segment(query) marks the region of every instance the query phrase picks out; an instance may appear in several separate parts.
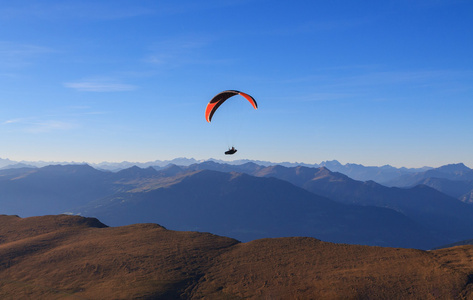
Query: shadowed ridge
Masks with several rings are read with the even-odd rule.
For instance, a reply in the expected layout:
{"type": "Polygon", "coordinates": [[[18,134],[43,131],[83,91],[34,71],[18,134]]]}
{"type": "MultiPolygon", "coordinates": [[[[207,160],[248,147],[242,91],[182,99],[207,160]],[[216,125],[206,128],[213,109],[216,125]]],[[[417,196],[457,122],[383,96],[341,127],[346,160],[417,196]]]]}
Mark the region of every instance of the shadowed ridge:
{"type": "Polygon", "coordinates": [[[12,220],[20,219],[22,218],[17,215],[12,215],[0,214],[0,223],[1,221],[12,220]]]}
{"type": "Polygon", "coordinates": [[[457,242],[445,245],[442,245],[434,248],[431,250],[439,250],[441,249],[450,248],[458,246],[473,245],[473,239],[469,239],[467,240],[459,241],[457,242]]]}
{"type": "Polygon", "coordinates": [[[135,178],[147,178],[158,175],[158,171],[152,167],[142,168],[139,167],[135,165],[129,168],[121,170],[114,175],[115,178],[128,178],[126,179],[135,178]]]}
{"type": "Polygon", "coordinates": [[[107,174],[108,173],[96,169],[87,164],[72,164],[68,165],[50,165],[37,169],[36,176],[48,174],[54,176],[74,175],[79,176],[87,175],[90,176],[99,176],[103,174],[107,174]]]}
{"type": "Polygon", "coordinates": [[[104,228],[108,227],[108,226],[99,221],[97,218],[89,217],[83,217],[77,216],[76,215],[77,219],[71,219],[72,223],[74,223],[78,225],[82,225],[86,227],[97,228],[104,228]]]}
{"type": "Polygon", "coordinates": [[[337,181],[341,182],[345,182],[351,180],[350,178],[343,174],[336,172],[331,172],[328,168],[324,167],[314,168],[302,166],[294,167],[286,167],[278,165],[263,168],[254,172],[252,175],[260,177],[275,177],[289,182],[298,186],[302,187],[309,182],[315,180],[325,180],[329,182],[337,181]]]}
{"type": "Polygon", "coordinates": [[[56,227],[65,227],[82,226],[100,228],[109,227],[101,222],[96,218],[68,215],[64,214],[60,215],[50,215],[22,218],[17,215],[6,215],[2,214],[4,215],[0,215],[0,224],[4,226],[1,227],[7,227],[7,224],[15,223],[15,226],[38,226],[49,227],[47,226],[56,227]]]}
{"type": "Polygon", "coordinates": [[[0,242],[11,242],[13,241],[50,233],[58,231],[71,230],[90,228],[105,228],[109,226],[102,223],[96,218],[88,218],[79,216],[63,215],[51,215],[23,218],[10,215],[0,215],[0,242]]]}
{"type": "Polygon", "coordinates": [[[104,228],[109,227],[102,223],[96,218],[85,217],[79,216],[67,215],[63,215],[49,215],[33,217],[25,218],[20,218],[19,221],[27,224],[30,226],[37,226],[57,228],[72,227],[85,227],[100,228],[104,228]]]}

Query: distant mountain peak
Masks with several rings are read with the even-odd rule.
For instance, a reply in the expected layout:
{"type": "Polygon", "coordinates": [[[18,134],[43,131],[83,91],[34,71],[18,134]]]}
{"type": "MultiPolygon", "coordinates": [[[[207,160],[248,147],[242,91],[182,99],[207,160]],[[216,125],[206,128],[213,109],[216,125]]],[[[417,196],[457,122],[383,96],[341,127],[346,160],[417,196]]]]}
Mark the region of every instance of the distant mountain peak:
{"type": "Polygon", "coordinates": [[[209,161],[200,162],[202,163],[196,163],[203,166],[213,166],[222,165],[222,164],[212,160],[207,160],[209,161]]]}
{"type": "Polygon", "coordinates": [[[38,172],[42,173],[65,174],[82,174],[94,173],[98,173],[102,172],[94,168],[87,164],[72,164],[64,165],[58,164],[56,165],[50,165],[42,167],[38,169],[38,172]]]}
{"type": "Polygon", "coordinates": [[[342,174],[337,172],[333,172],[327,168],[325,167],[321,167],[317,169],[318,171],[314,174],[314,178],[311,180],[318,180],[324,178],[329,178],[332,180],[338,180],[347,178],[346,176],[342,174]]]}
{"type": "Polygon", "coordinates": [[[7,165],[7,166],[0,168],[1,169],[12,169],[29,168],[38,168],[36,167],[35,166],[23,163],[17,163],[15,164],[7,165]]]}
{"type": "Polygon", "coordinates": [[[143,168],[141,168],[135,165],[129,168],[121,170],[122,171],[117,172],[117,175],[125,176],[142,177],[146,177],[155,175],[159,172],[157,170],[151,167],[143,168]]]}
{"type": "Polygon", "coordinates": [[[335,160],[330,160],[332,161],[322,161],[324,162],[320,163],[320,166],[342,166],[342,165],[339,161],[335,160]]]}
{"type": "Polygon", "coordinates": [[[442,172],[450,173],[461,172],[469,171],[473,170],[469,168],[462,163],[459,163],[455,164],[450,164],[442,166],[434,170],[436,170],[442,172]]]}

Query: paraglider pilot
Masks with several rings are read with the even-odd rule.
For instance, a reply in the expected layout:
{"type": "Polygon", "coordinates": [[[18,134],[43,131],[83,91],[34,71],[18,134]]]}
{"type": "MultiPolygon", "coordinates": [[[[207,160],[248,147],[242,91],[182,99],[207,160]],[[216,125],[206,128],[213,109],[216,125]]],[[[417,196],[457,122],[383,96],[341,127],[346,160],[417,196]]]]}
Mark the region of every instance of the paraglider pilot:
{"type": "MultiPolygon", "coordinates": [[[[206,121],[210,123],[213,115],[220,106],[228,99],[236,95],[240,95],[248,100],[252,106],[256,109],[258,108],[256,101],[253,97],[245,93],[235,90],[227,90],[218,94],[212,98],[206,107],[205,114],[206,121]]],[[[238,151],[233,147],[226,151],[224,155],[233,155],[238,151]]]]}
{"type": "Polygon", "coordinates": [[[233,147],[232,148],[225,152],[225,155],[232,155],[238,151],[233,147]]]}

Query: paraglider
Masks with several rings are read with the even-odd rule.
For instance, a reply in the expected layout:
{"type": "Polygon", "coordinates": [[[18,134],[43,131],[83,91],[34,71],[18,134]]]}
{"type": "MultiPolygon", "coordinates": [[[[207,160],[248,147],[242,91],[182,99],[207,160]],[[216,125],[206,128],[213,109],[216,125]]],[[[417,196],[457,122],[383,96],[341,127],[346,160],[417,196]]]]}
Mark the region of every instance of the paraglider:
{"type": "MultiPolygon", "coordinates": [[[[235,90],[227,90],[220,93],[213,97],[207,105],[205,112],[205,117],[206,121],[210,123],[214,114],[221,105],[230,98],[234,96],[239,95],[243,97],[248,100],[255,110],[258,108],[256,101],[253,97],[245,93],[235,90]]],[[[238,151],[232,146],[229,150],[225,152],[225,155],[233,155],[238,151]]]]}
{"type": "Polygon", "coordinates": [[[232,155],[238,151],[233,147],[229,149],[229,150],[225,152],[225,155],[232,155]]]}
{"type": "Polygon", "coordinates": [[[251,96],[245,93],[239,91],[233,90],[228,90],[220,93],[213,97],[211,101],[208,103],[206,108],[205,115],[206,120],[210,123],[213,116],[217,109],[228,99],[236,95],[240,95],[247,99],[252,105],[254,109],[258,108],[257,104],[254,98],[251,96]]]}

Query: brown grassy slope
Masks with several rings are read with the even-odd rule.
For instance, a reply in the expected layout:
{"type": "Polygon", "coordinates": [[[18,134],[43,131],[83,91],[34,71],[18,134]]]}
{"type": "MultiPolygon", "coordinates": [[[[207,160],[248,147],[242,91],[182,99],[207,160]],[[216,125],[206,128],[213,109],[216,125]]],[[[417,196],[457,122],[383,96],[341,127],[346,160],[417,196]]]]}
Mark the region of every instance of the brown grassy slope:
{"type": "Polygon", "coordinates": [[[467,274],[469,280],[469,284],[467,285],[459,298],[468,299],[473,299],[473,246],[469,245],[465,245],[463,246],[458,246],[450,248],[442,249],[433,251],[434,254],[439,262],[448,267],[459,271],[464,274],[467,274]]]}
{"type": "Polygon", "coordinates": [[[83,218],[70,216],[50,216],[24,219],[1,216],[0,237],[17,229],[24,234],[22,238],[16,237],[13,241],[0,244],[0,298],[36,298],[53,299],[71,295],[82,298],[90,299],[173,298],[185,293],[203,273],[210,260],[222,251],[237,242],[233,239],[202,233],[169,231],[157,225],[151,224],[144,224],[113,228],[98,228],[83,226],[82,222],[83,218]],[[77,222],[77,226],[66,226],[62,229],[54,230],[57,220],[61,221],[77,222]],[[43,229],[49,225],[52,230],[43,229]]]}
{"type": "Polygon", "coordinates": [[[283,238],[279,239],[264,239],[236,245],[229,251],[219,257],[215,264],[202,279],[202,282],[194,292],[194,296],[212,295],[218,298],[231,295],[243,298],[263,298],[268,296],[284,299],[457,299],[464,295],[473,296],[470,291],[467,295],[465,288],[469,282],[469,274],[473,274],[473,247],[463,249],[461,253],[466,252],[471,256],[464,257],[455,265],[445,263],[449,257],[458,257],[458,249],[453,249],[441,259],[436,253],[417,250],[348,245],[328,243],[309,238],[283,238]]]}
{"type": "Polygon", "coordinates": [[[427,299],[472,299],[473,291],[470,282],[473,277],[473,245],[426,252],[418,250],[347,245],[322,242],[311,238],[292,238],[264,239],[241,244],[232,239],[204,233],[171,231],[154,224],[143,224],[112,228],[105,228],[99,221],[73,216],[48,216],[21,219],[13,216],[0,216],[0,299],[55,299],[66,298],[89,299],[171,299],[175,298],[238,299],[427,299]]]}

